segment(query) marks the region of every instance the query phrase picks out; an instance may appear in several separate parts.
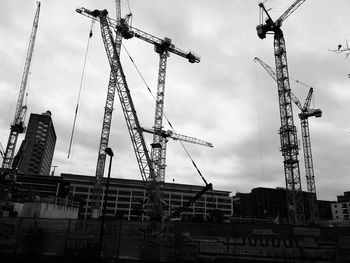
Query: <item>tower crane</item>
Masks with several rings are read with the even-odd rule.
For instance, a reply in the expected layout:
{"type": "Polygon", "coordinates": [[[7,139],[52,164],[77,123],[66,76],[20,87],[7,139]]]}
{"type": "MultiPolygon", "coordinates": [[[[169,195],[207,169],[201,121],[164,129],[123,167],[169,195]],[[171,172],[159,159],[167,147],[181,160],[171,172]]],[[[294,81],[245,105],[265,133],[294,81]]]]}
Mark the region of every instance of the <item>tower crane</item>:
{"type": "Polygon", "coordinates": [[[107,18],[108,13],[106,9],[101,11],[97,10],[91,11],[85,8],[78,8],[76,11],[86,16],[99,21],[100,22],[101,34],[107,56],[111,69],[111,75],[116,84],[116,88],[121,104],[128,129],[138,164],[141,174],[142,180],[144,181],[147,195],[147,201],[151,207],[148,212],[152,218],[162,218],[163,212],[160,195],[159,186],[156,179],[148,151],[141,129],[139,129],[140,125],[129,89],[121,63],[116,44],[114,40],[111,28],[116,28],[116,25],[110,25],[111,20],[107,18]]]}
{"type": "MultiPolygon", "coordinates": [[[[98,218],[100,213],[102,190],[102,180],[103,178],[106,159],[106,155],[105,150],[108,146],[111,125],[113,110],[114,101],[116,86],[116,80],[114,75],[111,71],[109,79],[106,100],[104,110],[103,122],[102,127],[99,146],[97,162],[96,168],[95,175],[96,180],[94,186],[92,200],[92,207],[91,218],[98,218]]],[[[122,37],[120,32],[115,31],[115,38],[116,52],[120,55],[121,46],[122,42],[122,37]]],[[[120,0],[116,0],[116,23],[119,23],[121,19],[121,5],[120,0]]],[[[130,16],[127,16],[123,21],[127,21],[130,16]]]]}
{"type": "MultiPolygon", "coordinates": [[[[151,218],[161,218],[163,215],[162,202],[160,196],[159,186],[146,145],[142,132],[148,129],[141,128],[132,99],[125,77],[116,46],[116,43],[114,42],[111,28],[117,28],[115,21],[107,17],[107,10],[100,11],[98,10],[91,11],[85,8],[79,8],[75,11],[91,18],[100,21],[101,29],[101,33],[111,69],[111,73],[116,81],[116,87],[123,110],[123,112],[136,156],[143,181],[145,182],[146,191],[150,208],[148,212],[151,218]]],[[[212,147],[210,143],[186,136],[172,133],[168,131],[164,133],[164,131],[160,130],[161,134],[157,134],[162,137],[170,137],[175,139],[200,144],[212,147]]],[[[211,184],[207,184],[204,192],[211,188],[211,184]]],[[[179,52],[179,49],[174,48],[174,52],[179,52]]],[[[148,130],[148,132],[154,133],[154,130],[148,130]]]]}
{"type": "Polygon", "coordinates": [[[129,25],[125,19],[121,19],[121,22],[117,26],[117,30],[121,33],[123,38],[128,39],[135,37],[154,45],[154,50],[158,53],[160,58],[159,62],[158,79],[156,101],[155,112],[153,140],[151,151],[151,158],[154,168],[157,181],[164,182],[165,178],[166,156],[166,140],[161,136],[162,130],[163,114],[165,94],[165,82],[167,62],[167,57],[169,56],[169,52],[185,58],[191,63],[199,63],[201,58],[192,52],[187,52],[180,49],[171,43],[171,39],[166,37],[163,40],[149,34],[129,25]]]}
{"type": "MultiPolygon", "coordinates": [[[[303,148],[304,158],[306,177],[307,188],[309,201],[310,217],[310,222],[314,223],[319,220],[319,215],[317,201],[316,189],[315,180],[311,147],[311,142],[310,135],[308,117],[315,117],[317,118],[322,116],[322,111],[319,109],[310,109],[310,106],[313,92],[313,88],[311,86],[303,106],[302,105],[297,97],[291,91],[291,99],[297,106],[300,110],[299,116],[301,123],[301,127],[303,148]]],[[[277,81],[277,76],[273,69],[259,58],[255,57],[253,61],[258,61],[274,80],[277,81]]]]}
{"type": "Polygon", "coordinates": [[[20,88],[15,114],[14,120],[10,127],[10,133],[3,159],[2,168],[11,169],[14,157],[14,154],[18,138],[18,135],[24,133],[26,128],[24,123],[27,109],[27,107],[24,103],[25,92],[33,53],[36,36],[38,25],[40,10],[41,3],[37,1],[37,8],[33,23],[29,44],[26,57],[20,88]]]}
{"type": "Polygon", "coordinates": [[[274,54],[275,58],[277,82],[279,102],[281,127],[280,130],[281,152],[284,159],[284,167],[286,187],[289,222],[295,225],[303,224],[305,221],[304,208],[303,204],[298,155],[298,145],[296,129],[294,124],[291,99],[291,92],[289,82],[288,68],[285,41],[281,27],[283,21],[297,9],[306,0],[296,0],[274,23],[263,3],[259,3],[261,15],[261,24],[256,27],[258,37],[262,39],[266,38],[266,34],[270,32],[270,33],[274,34],[274,54]],[[265,22],[262,20],[264,12],[268,16],[265,22]]]}
{"type": "MultiPolygon", "coordinates": [[[[98,218],[100,213],[101,202],[102,188],[102,180],[103,178],[106,159],[106,155],[105,150],[108,146],[111,125],[113,109],[115,95],[116,85],[116,78],[115,74],[111,70],[109,79],[106,99],[104,111],[103,121],[100,140],[98,154],[95,176],[96,180],[94,186],[92,200],[92,205],[91,218],[98,218]]],[[[120,54],[122,39],[120,32],[115,32],[115,46],[118,57],[120,54]]],[[[121,7],[120,0],[116,0],[116,22],[119,23],[121,16],[121,7]]]]}
{"type": "Polygon", "coordinates": [[[303,107],[299,100],[293,94],[293,100],[300,110],[299,117],[301,121],[301,125],[303,148],[306,174],[307,190],[309,194],[308,196],[309,200],[310,212],[310,222],[315,223],[319,222],[319,214],[317,200],[315,179],[314,172],[312,155],[311,146],[311,142],[310,135],[308,118],[313,116],[317,118],[322,116],[322,111],[319,109],[310,109],[310,106],[313,92],[313,88],[310,88],[306,99],[303,107]]]}

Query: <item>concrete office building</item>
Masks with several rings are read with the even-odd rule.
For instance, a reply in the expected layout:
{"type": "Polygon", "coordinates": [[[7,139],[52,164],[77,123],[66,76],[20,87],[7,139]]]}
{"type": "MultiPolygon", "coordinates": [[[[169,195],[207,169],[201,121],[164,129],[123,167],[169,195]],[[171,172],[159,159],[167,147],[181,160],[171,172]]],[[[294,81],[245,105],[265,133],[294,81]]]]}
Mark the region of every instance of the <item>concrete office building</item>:
{"type": "Polygon", "coordinates": [[[337,196],[337,202],[336,202],[332,204],[331,205],[333,220],[335,222],[345,222],[350,223],[350,217],[349,219],[350,211],[350,191],[346,191],[348,192],[344,192],[344,195],[337,196]]]}
{"type": "Polygon", "coordinates": [[[51,116],[51,111],[46,112],[41,114],[31,114],[28,125],[24,141],[23,141],[18,154],[19,164],[18,172],[22,174],[45,175],[49,175],[54,152],[56,140],[56,135],[51,116]]]}
{"type": "MultiPolygon", "coordinates": [[[[236,196],[233,198],[234,202],[234,216],[238,218],[261,219],[265,219],[273,222],[278,220],[279,222],[284,223],[288,222],[288,214],[286,196],[286,189],[281,187],[273,188],[258,187],[252,189],[250,193],[236,193],[236,196]]],[[[331,207],[331,201],[317,200],[320,220],[331,220],[332,216],[331,207]]],[[[303,191],[303,200],[305,217],[306,221],[310,218],[308,198],[309,193],[303,191]]]]}
{"type": "MultiPolygon", "coordinates": [[[[93,197],[93,192],[95,181],[95,177],[91,176],[61,173],[61,176],[35,175],[18,174],[17,183],[18,186],[14,195],[16,200],[21,201],[30,200],[34,198],[40,199],[52,196],[57,196],[81,203],[79,211],[79,218],[89,219],[91,216],[91,208],[93,197]],[[67,185],[69,190],[66,190],[67,185]]],[[[146,193],[143,181],[139,180],[111,178],[109,186],[107,207],[106,212],[106,217],[111,218],[121,217],[130,221],[138,221],[146,219],[142,212],[142,205],[146,199],[146,193]]],[[[186,211],[182,213],[182,220],[187,221],[205,221],[213,219],[213,210],[217,211],[215,220],[217,220],[219,214],[219,220],[229,220],[233,213],[233,203],[229,191],[211,190],[206,193],[189,207],[186,211]]],[[[162,200],[171,206],[165,209],[165,213],[170,212],[171,208],[182,206],[199,192],[201,191],[204,186],[191,185],[174,183],[164,183],[162,190],[162,200]]],[[[103,190],[101,201],[105,200],[106,178],[103,178],[102,184],[103,190]]]]}
{"type": "MultiPolygon", "coordinates": [[[[111,178],[109,186],[108,199],[106,212],[106,216],[111,217],[122,217],[128,220],[143,220],[142,209],[142,205],[146,200],[146,193],[143,181],[139,180],[123,179],[111,178]]],[[[206,193],[189,207],[186,211],[182,213],[182,219],[186,221],[199,221],[210,220],[211,214],[213,210],[220,211],[222,220],[227,220],[233,215],[233,206],[232,199],[229,191],[211,190],[206,193]]],[[[89,218],[91,214],[91,207],[93,195],[93,190],[96,177],[62,173],[61,176],[64,182],[70,182],[70,195],[77,200],[84,200],[83,211],[80,211],[80,217],[89,218]]],[[[191,185],[172,183],[164,183],[161,189],[162,200],[171,206],[164,212],[170,212],[171,208],[183,206],[189,200],[199,192],[201,191],[204,186],[191,185]]],[[[103,201],[105,194],[106,178],[103,179],[103,192],[101,200],[103,201]]]]}

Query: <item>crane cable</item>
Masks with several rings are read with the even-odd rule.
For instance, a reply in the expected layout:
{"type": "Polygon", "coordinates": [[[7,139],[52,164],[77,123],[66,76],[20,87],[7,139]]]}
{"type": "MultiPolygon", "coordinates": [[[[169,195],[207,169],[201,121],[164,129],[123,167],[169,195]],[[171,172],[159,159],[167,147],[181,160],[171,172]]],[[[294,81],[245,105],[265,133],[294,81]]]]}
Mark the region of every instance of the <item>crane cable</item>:
{"type": "MultiPolygon", "coordinates": [[[[206,186],[207,185],[209,184],[207,182],[200,171],[197,166],[193,159],[187,150],[185,146],[182,141],[179,140],[180,143],[185,151],[187,155],[190,159],[193,165],[196,169],[198,173],[204,182],[206,186]]],[[[170,122],[164,113],[163,114],[172,130],[175,132],[175,130],[170,122]]]]}
{"type": "Polygon", "coordinates": [[[76,121],[77,118],[79,105],[81,93],[83,85],[83,79],[84,79],[86,63],[89,49],[90,45],[90,39],[91,39],[93,35],[92,31],[94,22],[96,21],[92,20],[91,19],[91,24],[88,38],[85,55],[83,66],[83,69],[81,77],[80,84],[77,101],[74,118],[73,123],[72,131],[70,141],[67,158],[71,157],[70,156],[74,134],[75,131],[76,121]]]}
{"type": "MultiPolygon", "coordinates": [[[[126,48],[124,44],[122,44],[123,47],[132,63],[140,76],[145,85],[153,98],[156,102],[156,99],[149,86],[144,78],[141,73],[130,54],[126,48]]],[[[207,185],[208,185],[207,181],[205,179],[188,151],[182,141],[179,140],[179,141],[187,155],[190,159],[193,165],[204,182],[206,186],[207,185]]],[[[163,111],[163,115],[166,120],[174,133],[176,133],[175,129],[174,128],[167,117],[163,111]]]]}

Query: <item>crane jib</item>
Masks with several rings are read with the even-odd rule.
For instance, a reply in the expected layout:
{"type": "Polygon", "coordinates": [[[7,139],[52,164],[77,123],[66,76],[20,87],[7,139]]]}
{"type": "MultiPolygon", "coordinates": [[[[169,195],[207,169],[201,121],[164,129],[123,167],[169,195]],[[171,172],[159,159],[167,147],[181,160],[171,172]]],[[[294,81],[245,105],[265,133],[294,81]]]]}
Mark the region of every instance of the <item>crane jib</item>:
{"type": "MultiPolygon", "coordinates": [[[[117,23],[117,21],[111,18],[107,17],[107,21],[112,28],[117,28],[122,34],[123,38],[128,39],[135,37],[150,43],[157,46],[165,44],[168,38],[161,39],[143,31],[127,24],[121,19],[121,23],[117,23]]],[[[176,47],[173,43],[168,47],[167,51],[188,59],[189,63],[199,63],[201,59],[198,55],[191,51],[184,51],[176,47]]],[[[109,12],[105,9],[101,11],[97,10],[92,11],[83,7],[76,9],[76,12],[89,17],[95,20],[99,20],[99,17],[102,11],[104,16],[109,12]]]]}

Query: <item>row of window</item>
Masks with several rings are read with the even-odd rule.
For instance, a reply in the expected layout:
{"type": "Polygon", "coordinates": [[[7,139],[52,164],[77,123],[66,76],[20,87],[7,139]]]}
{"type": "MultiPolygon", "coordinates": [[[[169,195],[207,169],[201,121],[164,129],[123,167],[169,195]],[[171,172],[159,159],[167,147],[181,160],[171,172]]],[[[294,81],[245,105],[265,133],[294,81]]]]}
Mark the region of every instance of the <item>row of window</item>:
{"type": "Polygon", "coordinates": [[[336,208],[340,207],[345,208],[350,207],[350,202],[348,203],[342,203],[334,204],[335,209],[336,208]]]}
{"type": "MultiPolygon", "coordinates": [[[[135,197],[142,197],[142,199],[145,195],[145,191],[137,191],[129,190],[129,191],[113,189],[109,189],[108,194],[110,195],[114,195],[123,196],[126,198],[130,198],[130,196],[135,197]]],[[[195,202],[198,203],[205,203],[205,201],[208,203],[214,202],[223,203],[230,205],[231,205],[232,200],[230,197],[224,198],[218,198],[210,195],[204,196],[200,198],[195,202]]],[[[176,194],[177,195],[163,193],[163,198],[166,199],[171,200],[171,202],[179,202],[183,201],[185,202],[190,200],[193,196],[194,195],[176,194]]],[[[83,187],[81,186],[73,186],[71,187],[73,192],[76,193],[87,193],[90,187],[92,186],[88,185],[87,185],[83,187]]],[[[92,192],[91,190],[90,188],[90,192],[92,192]]]]}

